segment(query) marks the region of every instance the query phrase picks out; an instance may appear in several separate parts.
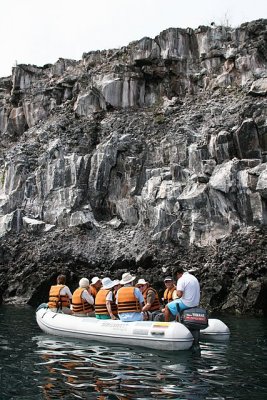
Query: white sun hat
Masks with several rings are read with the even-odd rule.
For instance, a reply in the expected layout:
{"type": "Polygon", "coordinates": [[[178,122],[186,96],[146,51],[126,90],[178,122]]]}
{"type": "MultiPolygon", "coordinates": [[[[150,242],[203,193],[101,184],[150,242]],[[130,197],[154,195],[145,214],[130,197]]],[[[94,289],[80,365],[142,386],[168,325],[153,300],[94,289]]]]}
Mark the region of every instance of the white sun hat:
{"type": "Polygon", "coordinates": [[[90,287],[89,286],[90,284],[88,279],[86,278],[81,278],[79,282],[79,287],[84,288],[90,287]]]}
{"type": "Polygon", "coordinates": [[[131,275],[131,274],[126,272],[126,273],[123,274],[120,283],[121,284],[123,285],[131,282],[135,280],[134,279],[137,277],[131,275]]]}
{"type": "Polygon", "coordinates": [[[94,284],[98,282],[99,281],[101,281],[101,279],[97,277],[93,277],[91,280],[91,283],[94,284]]]}
{"type": "Polygon", "coordinates": [[[110,278],[106,277],[102,279],[102,285],[103,289],[109,289],[113,288],[116,284],[116,281],[112,281],[110,278]]]}

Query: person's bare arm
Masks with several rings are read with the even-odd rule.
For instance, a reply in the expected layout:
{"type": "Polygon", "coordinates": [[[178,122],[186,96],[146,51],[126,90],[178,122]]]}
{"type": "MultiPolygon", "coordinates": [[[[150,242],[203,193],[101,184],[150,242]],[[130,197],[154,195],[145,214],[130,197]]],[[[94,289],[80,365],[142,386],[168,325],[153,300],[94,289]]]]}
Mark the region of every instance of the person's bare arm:
{"type": "Polygon", "coordinates": [[[110,301],[106,301],[106,306],[108,311],[111,318],[112,319],[117,319],[116,317],[112,312],[111,306],[111,302],[110,301]]]}
{"type": "Polygon", "coordinates": [[[165,322],[169,322],[170,320],[170,316],[171,314],[168,307],[166,306],[164,310],[164,316],[165,322]]]}
{"type": "Polygon", "coordinates": [[[142,309],[142,311],[149,311],[151,308],[151,306],[155,299],[155,293],[152,291],[150,291],[147,296],[147,303],[145,305],[142,309]]]}

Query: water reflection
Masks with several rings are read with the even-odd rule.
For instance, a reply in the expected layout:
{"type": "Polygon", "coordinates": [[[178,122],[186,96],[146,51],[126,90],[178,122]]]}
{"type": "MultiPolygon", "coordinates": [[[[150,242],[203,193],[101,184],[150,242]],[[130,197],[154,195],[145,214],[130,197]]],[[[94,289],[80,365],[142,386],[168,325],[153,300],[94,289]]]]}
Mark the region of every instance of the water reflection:
{"type": "Polygon", "coordinates": [[[36,363],[34,373],[42,375],[43,382],[42,387],[46,399],[53,399],[58,397],[65,398],[72,396],[83,399],[147,399],[151,398],[164,399],[175,399],[179,398],[202,399],[210,392],[211,386],[220,386],[220,380],[226,379],[223,373],[226,369],[224,354],[227,348],[227,344],[204,345],[201,357],[190,352],[179,352],[178,354],[149,352],[140,348],[139,350],[116,346],[105,347],[95,344],[87,345],[84,341],[70,340],[58,340],[45,336],[38,336],[32,339],[36,341],[37,347],[36,353],[40,356],[40,362],[36,363]],[[208,363],[210,358],[213,364],[208,363]]]}

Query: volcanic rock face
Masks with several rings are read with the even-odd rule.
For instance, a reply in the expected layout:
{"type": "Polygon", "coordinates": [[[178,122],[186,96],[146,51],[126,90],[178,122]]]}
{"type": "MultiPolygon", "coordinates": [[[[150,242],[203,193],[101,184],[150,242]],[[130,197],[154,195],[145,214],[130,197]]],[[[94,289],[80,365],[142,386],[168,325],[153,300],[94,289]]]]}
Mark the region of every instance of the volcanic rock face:
{"type": "Polygon", "coordinates": [[[81,275],[110,274],[114,277],[127,270],[143,275],[159,288],[161,279],[177,259],[187,267],[195,266],[203,288],[203,302],[212,309],[261,313],[267,311],[266,302],[261,300],[266,294],[266,246],[259,247],[255,254],[247,237],[252,235],[254,242],[264,243],[267,220],[267,19],[241,25],[238,29],[222,27],[200,27],[196,30],[168,29],[154,39],[144,38],[120,49],[85,53],[81,61],[59,59],[56,64],[43,66],[17,65],[12,72],[12,78],[0,78],[0,130],[1,140],[0,171],[0,227],[1,243],[0,292],[5,301],[26,301],[34,305],[44,298],[46,291],[58,272],[64,270],[68,275],[70,285],[74,286],[81,275]],[[215,260],[221,251],[222,243],[235,243],[234,248],[244,239],[247,258],[240,264],[236,258],[231,265],[221,263],[215,260]],[[40,287],[35,287],[34,280],[39,274],[40,287]],[[230,268],[230,278],[225,279],[230,268]],[[240,273],[243,279],[240,287],[240,273]]]}

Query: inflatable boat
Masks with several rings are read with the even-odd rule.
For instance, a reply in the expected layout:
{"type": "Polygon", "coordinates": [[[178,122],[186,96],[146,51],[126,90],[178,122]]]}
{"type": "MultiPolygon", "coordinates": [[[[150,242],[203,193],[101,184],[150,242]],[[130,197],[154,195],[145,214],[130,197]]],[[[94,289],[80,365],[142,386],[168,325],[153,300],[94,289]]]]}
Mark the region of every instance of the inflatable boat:
{"type": "MultiPolygon", "coordinates": [[[[49,334],[83,339],[101,341],[107,343],[114,343],[137,346],[160,350],[176,351],[190,349],[193,343],[194,339],[189,329],[181,323],[177,322],[161,322],[149,321],[123,322],[119,320],[102,320],[91,317],[80,317],[59,313],[55,313],[49,310],[46,305],[41,305],[36,312],[36,319],[39,326],[43,331],[49,334]]],[[[220,333],[226,338],[228,330],[228,338],[229,336],[229,328],[219,320],[214,320],[213,326],[216,327],[216,321],[220,322],[220,333]]],[[[211,330],[215,333],[214,329],[211,330]]]]}

